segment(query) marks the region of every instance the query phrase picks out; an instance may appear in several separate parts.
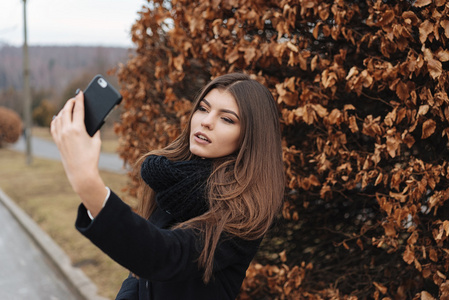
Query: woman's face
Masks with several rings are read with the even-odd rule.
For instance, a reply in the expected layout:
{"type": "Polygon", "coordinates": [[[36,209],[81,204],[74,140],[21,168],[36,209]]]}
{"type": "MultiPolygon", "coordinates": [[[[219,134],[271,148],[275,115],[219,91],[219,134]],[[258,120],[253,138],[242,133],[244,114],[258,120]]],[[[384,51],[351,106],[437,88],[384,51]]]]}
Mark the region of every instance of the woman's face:
{"type": "Polygon", "coordinates": [[[192,117],[190,131],[190,150],[193,154],[203,158],[219,158],[231,154],[237,150],[239,146],[239,142],[241,126],[238,106],[232,95],[225,91],[213,89],[202,99],[192,117]]]}

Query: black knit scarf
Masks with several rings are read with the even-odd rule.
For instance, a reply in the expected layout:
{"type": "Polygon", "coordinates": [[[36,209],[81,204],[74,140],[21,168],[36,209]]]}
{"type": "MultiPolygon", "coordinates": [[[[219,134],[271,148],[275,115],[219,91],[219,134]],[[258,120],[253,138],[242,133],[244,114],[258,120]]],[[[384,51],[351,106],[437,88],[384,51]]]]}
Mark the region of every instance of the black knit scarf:
{"type": "Polygon", "coordinates": [[[211,171],[212,164],[211,160],[205,159],[198,159],[187,161],[183,161],[173,162],[163,156],[149,155],[141,165],[141,175],[143,179],[156,193],[156,201],[160,209],[161,209],[172,215],[177,221],[182,222],[205,213],[208,209],[208,203],[206,200],[206,183],[211,171]]]}

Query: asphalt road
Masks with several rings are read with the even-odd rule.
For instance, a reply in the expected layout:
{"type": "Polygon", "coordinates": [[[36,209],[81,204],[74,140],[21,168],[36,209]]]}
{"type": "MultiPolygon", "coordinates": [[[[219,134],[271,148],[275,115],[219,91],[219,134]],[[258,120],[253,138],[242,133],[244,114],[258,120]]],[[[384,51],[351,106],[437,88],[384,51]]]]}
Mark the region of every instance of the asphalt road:
{"type": "Polygon", "coordinates": [[[75,268],[66,254],[43,230],[0,189],[0,299],[7,300],[105,300],[105,298],[98,296],[96,287],[81,269],[75,268]]]}
{"type": "MultiPolygon", "coordinates": [[[[60,160],[60,155],[58,150],[56,146],[53,142],[49,141],[33,136],[31,139],[31,150],[32,156],[55,160],[60,160]]],[[[101,153],[99,163],[99,169],[118,173],[126,173],[127,171],[124,166],[123,160],[117,154],[105,153],[101,153]]],[[[24,137],[22,136],[16,143],[9,146],[9,148],[20,152],[26,152],[26,142],[24,137]]]]}
{"type": "Polygon", "coordinates": [[[41,250],[13,216],[3,203],[0,203],[0,299],[12,300],[29,299],[65,299],[69,300],[76,299],[81,299],[70,287],[65,279],[55,269],[41,250]]]}

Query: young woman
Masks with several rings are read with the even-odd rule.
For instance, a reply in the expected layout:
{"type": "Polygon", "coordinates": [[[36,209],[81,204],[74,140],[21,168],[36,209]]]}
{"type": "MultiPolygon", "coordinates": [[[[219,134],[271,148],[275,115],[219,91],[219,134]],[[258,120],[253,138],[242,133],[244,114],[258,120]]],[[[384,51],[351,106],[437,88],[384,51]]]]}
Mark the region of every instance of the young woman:
{"type": "Polygon", "coordinates": [[[101,142],[98,133],[92,138],[85,132],[84,121],[83,92],[68,101],[51,125],[52,135],[60,151],[64,167],[71,185],[82,201],[76,222],[76,228],[113,259],[130,271],[130,276],[124,281],[116,299],[235,299],[238,293],[250,262],[253,258],[263,236],[269,228],[282,203],[284,187],[284,178],[280,131],[276,103],[268,89],[246,75],[237,73],[225,75],[217,78],[204,87],[196,100],[187,126],[176,140],[164,149],[150,152],[143,157],[139,165],[142,179],[142,198],[137,214],[106,187],[99,175],[98,164],[101,142]]]}

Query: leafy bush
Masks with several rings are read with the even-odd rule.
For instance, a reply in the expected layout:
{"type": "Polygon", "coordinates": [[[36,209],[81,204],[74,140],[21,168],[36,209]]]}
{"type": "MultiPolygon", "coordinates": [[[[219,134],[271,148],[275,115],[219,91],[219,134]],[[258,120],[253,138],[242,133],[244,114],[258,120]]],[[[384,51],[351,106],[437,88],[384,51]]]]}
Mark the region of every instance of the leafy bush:
{"type": "Polygon", "coordinates": [[[32,114],[33,120],[36,125],[41,126],[49,127],[52,120],[53,114],[54,116],[57,112],[56,107],[51,103],[47,100],[42,100],[39,105],[33,110],[32,114]]]}
{"type": "Polygon", "coordinates": [[[14,143],[18,140],[21,135],[22,131],[22,122],[18,114],[12,110],[4,107],[0,107],[0,147],[5,143],[14,143]]]}
{"type": "MultiPolygon", "coordinates": [[[[448,157],[449,109],[448,86],[449,0],[369,1],[330,0],[300,1],[178,0],[174,1],[151,1],[132,28],[132,38],[137,47],[136,54],[118,74],[123,87],[124,111],[116,131],[121,137],[120,154],[131,165],[143,152],[164,146],[178,134],[188,112],[196,89],[212,77],[235,71],[247,72],[271,89],[278,103],[283,130],[287,192],[280,229],[268,235],[243,284],[240,299],[414,299],[447,299],[449,295],[449,245],[449,170],[448,157]]],[[[136,179],[131,176],[130,192],[135,193],[136,179]]]]}

